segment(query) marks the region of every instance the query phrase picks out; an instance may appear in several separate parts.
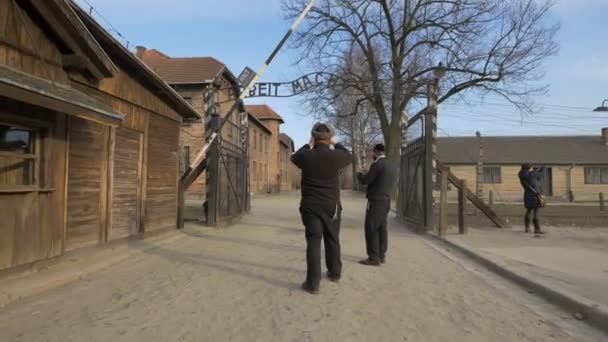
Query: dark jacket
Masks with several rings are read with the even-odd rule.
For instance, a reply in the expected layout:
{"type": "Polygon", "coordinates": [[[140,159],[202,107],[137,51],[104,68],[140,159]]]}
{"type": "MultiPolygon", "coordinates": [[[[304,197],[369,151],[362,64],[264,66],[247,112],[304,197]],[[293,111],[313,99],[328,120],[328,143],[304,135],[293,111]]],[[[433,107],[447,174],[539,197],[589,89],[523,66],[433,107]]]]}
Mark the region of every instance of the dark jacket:
{"type": "Polygon", "coordinates": [[[518,175],[521,184],[524,190],[524,206],[527,208],[533,209],[538,207],[538,194],[542,194],[541,181],[543,173],[544,168],[542,168],[537,171],[527,170],[521,170],[518,175]]]}
{"type": "Polygon", "coordinates": [[[367,174],[358,173],[358,179],[361,184],[367,185],[367,198],[370,200],[389,200],[394,188],[396,170],[392,162],[384,157],[379,157],[371,166],[367,174]]]}
{"type": "Polygon", "coordinates": [[[333,150],[329,145],[323,144],[317,144],[311,149],[309,145],[305,145],[292,155],[291,160],[296,166],[302,170],[301,185],[302,198],[301,203],[302,206],[330,208],[336,207],[340,202],[340,191],[339,172],[346,167],[352,162],[352,156],[350,152],[340,144],[335,144],[333,150]]]}

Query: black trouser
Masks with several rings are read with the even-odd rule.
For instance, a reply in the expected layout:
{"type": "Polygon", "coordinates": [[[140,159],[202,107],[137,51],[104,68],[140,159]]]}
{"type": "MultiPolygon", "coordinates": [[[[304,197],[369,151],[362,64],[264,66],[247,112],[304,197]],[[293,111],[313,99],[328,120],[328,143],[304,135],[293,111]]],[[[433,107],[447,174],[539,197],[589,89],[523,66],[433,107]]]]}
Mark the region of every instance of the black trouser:
{"type": "Polygon", "coordinates": [[[368,200],[368,203],[365,220],[365,232],[366,246],[368,258],[374,261],[384,260],[388,246],[387,237],[387,217],[390,210],[390,202],[389,198],[384,200],[368,200]]]}
{"type": "Polygon", "coordinates": [[[539,214],[540,208],[538,207],[534,207],[536,208],[526,208],[526,213],[524,218],[525,226],[526,231],[529,231],[530,227],[530,220],[531,222],[530,216],[532,216],[532,222],[534,226],[534,231],[539,233],[540,229],[540,225],[539,214]]]}
{"type": "Polygon", "coordinates": [[[318,290],[321,277],[321,240],[323,239],[325,247],[325,260],[328,271],[333,277],[340,278],[342,269],[341,252],[339,237],[341,214],[341,207],[325,208],[321,208],[302,206],[300,209],[302,220],[305,227],[305,235],[307,243],[307,275],[306,280],[309,285],[318,290]]]}
{"type": "Polygon", "coordinates": [[[531,218],[530,217],[531,215],[534,220],[538,220],[539,216],[538,217],[539,212],[539,208],[538,207],[536,208],[526,208],[526,211],[525,218],[528,222],[531,218]]]}

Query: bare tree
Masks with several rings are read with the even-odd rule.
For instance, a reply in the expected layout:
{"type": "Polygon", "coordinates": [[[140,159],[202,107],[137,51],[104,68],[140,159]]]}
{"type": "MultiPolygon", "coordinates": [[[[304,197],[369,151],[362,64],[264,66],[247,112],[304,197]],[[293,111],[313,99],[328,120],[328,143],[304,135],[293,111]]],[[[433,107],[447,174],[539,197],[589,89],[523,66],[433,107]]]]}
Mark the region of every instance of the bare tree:
{"type": "MultiPolygon", "coordinates": [[[[347,89],[342,82],[332,82],[331,84],[311,88],[311,94],[301,102],[309,107],[315,118],[330,123],[336,130],[339,137],[345,145],[351,149],[353,156],[352,170],[353,178],[353,184],[357,184],[356,173],[358,169],[365,168],[366,153],[370,145],[378,142],[382,135],[379,120],[374,108],[365,99],[364,95],[355,89],[347,89]]],[[[340,66],[340,70],[336,70],[332,74],[343,80],[347,78],[350,72],[355,72],[362,75],[366,73],[365,60],[364,55],[357,51],[352,51],[344,58],[345,64],[340,66]]]]}
{"type": "MultiPolygon", "coordinates": [[[[439,69],[446,75],[441,80],[439,102],[473,93],[482,96],[491,93],[501,95],[525,113],[532,111],[533,97],[547,89],[535,82],[544,75],[540,64],[558,50],[554,39],[559,26],[549,18],[549,11],[553,5],[553,0],[319,0],[313,8],[302,28],[296,35],[294,47],[301,51],[301,61],[339,75],[339,91],[331,90],[334,101],[344,94],[357,96],[357,103],[371,106],[378,118],[390,159],[397,159],[400,153],[401,118],[404,111],[418,98],[426,96],[423,88],[439,69]],[[362,54],[364,62],[353,68],[352,53],[362,54]]],[[[282,0],[286,15],[293,18],[308,0],[282,0]]]]}

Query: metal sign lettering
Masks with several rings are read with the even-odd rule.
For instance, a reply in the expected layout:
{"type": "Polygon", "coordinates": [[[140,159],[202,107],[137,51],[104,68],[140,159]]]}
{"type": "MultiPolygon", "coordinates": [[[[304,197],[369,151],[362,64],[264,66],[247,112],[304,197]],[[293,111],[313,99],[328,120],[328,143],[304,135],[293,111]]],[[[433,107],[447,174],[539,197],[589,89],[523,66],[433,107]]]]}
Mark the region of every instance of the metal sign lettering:
{"type": "Polygon", "coordinates": [[[315,72],[301,77],[293,81],[287,82],[261,82],[254,85],[246,96],[247,98],[262,97],[292,97],[311,90],[322,87],[329,88],[336,86],[340,79],[334,74],[323,72],[315,72]]]}

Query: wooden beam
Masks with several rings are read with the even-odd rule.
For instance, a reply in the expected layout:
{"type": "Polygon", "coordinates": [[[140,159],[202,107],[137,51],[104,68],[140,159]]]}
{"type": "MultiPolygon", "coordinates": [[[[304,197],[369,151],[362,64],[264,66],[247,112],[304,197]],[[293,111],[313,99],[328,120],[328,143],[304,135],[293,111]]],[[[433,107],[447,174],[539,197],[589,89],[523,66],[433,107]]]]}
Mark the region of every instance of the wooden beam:
{"type": "MultiPolygon", "coordinates": [[[[468,189],[464,189],[464,193],[466,194],[466,198],[470,201],[483,213],[499,228],[507,228],[510,226],[504,220],[497,215],[495,211],[483,202],[483,200],[476,195],[468,189]]],[[[448,178],[450,182],[459,189],[463,186],[461,180],[457,177],[450,171],[448,171],[448,178]]],[[[437,161],[438,172],[441,172],[442,167],[443,167],[441,163],[437,161]]]]}
{"type": "Polygon", "coordinates": [[[147,168],[148,160],[148,150],[150,126],[150,114],[146,114],[145,131],[144,133],[141,154],[141,159],[140,163],[141,167],[140,183],[141,185],[140,198],[140,202],[139,233],[142,234],[146,231],[146,224],[145,217],[146,219],[147,206],[146,202],[147,198],[147,180],[148,166],[147,168]]]}
{"type": "Polygon", "coordinates": [[[69,179],[70,147],[70,140],[71,118],[69,115],[65,115],[66,124],[65,125],[65,158],[64,184],[63,211],[63,216],[62,249],[61,254],[65,253],[67,246],[67,239],[68,217],[68,201],[69,179]]]}
{"type": "Polygon", "coordinates": [[[107,184],[106,212],[107,220],[106,224],[104,237],[103,242],[107,242],[109,240],[112,233],[113,219],[113,201],[114,179],[114,168],[116,137],[116,127],[109,127],[108,149],[107,184]]]}
{"type": "Polygon", "coordinates": [[[24,89],[4,83],[0,82],[0,95],[19,101],[63,113],[104,124],[117,126],[122,123],[122,119],[120,118],[108,116],[87,108],[82,107],[77,104],[71,103],[58,99],[43,95],[37,92],[24,89]]]}
{"type": "Polygon", "coordinates": [[[461,180],[458,189],[458,220],[459,234],[467,234],[468,230],[466,224],[466,190],[467,192],[466,180],[461,180]]]}
{"type": "Polygon", "coordinates": [[[448,202],[447,198],[448,184],[448,177],[449,169],[443,168],[441,171],[441,180],[440,187],[441,185],[440,200],[440,210],[439,231],[439,235],[444,236],[447,231],[448,227],[448,202]]]}

